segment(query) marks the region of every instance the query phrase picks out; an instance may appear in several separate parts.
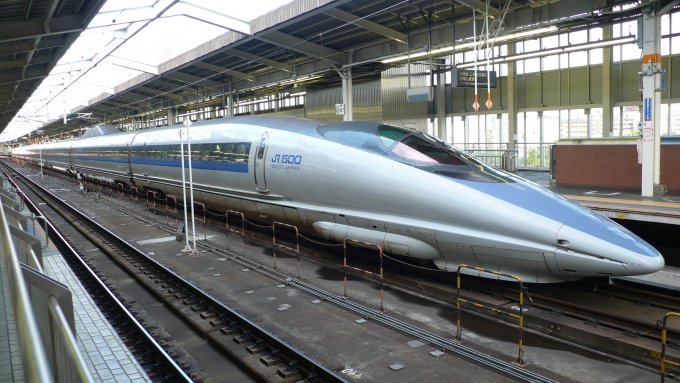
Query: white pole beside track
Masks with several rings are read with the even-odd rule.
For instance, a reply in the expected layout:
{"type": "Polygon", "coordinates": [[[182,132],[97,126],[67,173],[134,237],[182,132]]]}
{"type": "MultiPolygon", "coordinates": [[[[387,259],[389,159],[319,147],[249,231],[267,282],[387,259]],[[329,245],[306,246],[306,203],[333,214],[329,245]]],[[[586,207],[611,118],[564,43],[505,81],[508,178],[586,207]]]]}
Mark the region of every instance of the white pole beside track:
{"type": "Polygon", "coordinates": [[[187,215],[186,192],[186,185],[185,174],[183,142],[183,131],[181,128],[179,132],[180,138],[181,161],[182,175],[183,202],[184,207],[184,211],[185,233],[186,243],[184,248],[181,252],[189,252],[192,250],[189,244],[188,236],[189,232],[187,225],[188,223],[187,215]]]}
{"type": "Polygon", "coordinates": [[[192,255],[198,255],[199,253],[196,248],[195,224],[194,203],[193,189],[192,170],[192,154],[191,149],[189,128],[192,124],[190,120],[189,116],[187,116],[184,123],[187,128],[187,141],[188,143],[187,150],[189,174],[189,180],[190,198],[192,222],[192,231],[193,249],[191,252],[192,255]]]}

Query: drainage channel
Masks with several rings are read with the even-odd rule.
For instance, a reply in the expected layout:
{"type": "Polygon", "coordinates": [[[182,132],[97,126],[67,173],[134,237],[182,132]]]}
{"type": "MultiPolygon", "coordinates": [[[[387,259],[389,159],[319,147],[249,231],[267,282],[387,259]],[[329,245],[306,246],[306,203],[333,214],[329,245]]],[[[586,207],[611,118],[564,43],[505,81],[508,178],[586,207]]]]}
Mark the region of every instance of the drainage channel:
{"type": "MultiPolygon", "coordinates": [[[[555,382],[550,379],[526,370],[516,365],[495,358],[450,340],[391,317],[387,315],[341,297],[277,271],[269,269],[263,265],[227,250],[210,245],[198,240],[196,244],[205,249],[226,257],[227,259],[280,282],[290,285],[366,319],[371,320],[393,330],[422,340],[438,348],[443,352],[447,352],[519,381],[526,382],[555,382]]],[[[147,219],[128,209],[118,206],[111,206],[132,215],[170,233],[176,231],[172,228],[147,219]]],[[[79,212],[74,208],[61,200],[29,178],[21,175],[21,177],[41,189],[47,194],[75,211],[86,220],[91,220],[87,216],[79,212]]],[[[111,235],[127,245],[133,247],[112,233],[107,231],[111,235]]],[[[143,257],[148,258],[145,254],[135,248],[143,257]]],[[[150,262],[158,263],[154,260],[149,259],[150,262]]],[[[93,224],[99,226],[98,222],[93,224]]]]}
{"type": "MultiPolygon", "coordinates": [[[[207,310],[201,313],[201,318],[209,321],[222,335],[240,339],[233,344],[248,345],[247,350],[254,354],[265,352],[264,361],[257,361],[261,365],[249,366],[263,381],[274,381],[262,373],[263,367],[278,366],[277,378],[304,380],[321,383],[340,382],[348,382],[334,372],[243,316],[186,280],[100,225],[29,178],[9,168],[10,174],[17,174],[26,186],[49,204],[54,205],[77,217],[77,221],[103,244],[107,245],[123,259],[129,271],[131,265],[138,269],[136,273],[148,278],[166,292],[153,291],[167,299],[169,295],[182,302],[182,296],[191,296],[205,303],[207,310]]],[[[56,233],[62,238],[57,228],[50,224],[50,234],[56,233]]],[[[222,347],[221,351],[237,356],[232,349],[222,347]]],[[[80,262],[86,265],[86,261],[81,258],[76,250],[72,250],[80,262]]],[[[20,188],[3,169],[6,176],[21,193],[20,188]]],[[[170,356],[158,345],[164,356],[171,361],[170,356]]],[[[113,258],[123,266],[118,258],[113,258]]],[[[89,268],[96,277],[96,272],[89,268]]],[[[24,193],[25,199],[30,199],[24,193]]],[[[193,381],[187,377],[187,382],[193,381]]]]}

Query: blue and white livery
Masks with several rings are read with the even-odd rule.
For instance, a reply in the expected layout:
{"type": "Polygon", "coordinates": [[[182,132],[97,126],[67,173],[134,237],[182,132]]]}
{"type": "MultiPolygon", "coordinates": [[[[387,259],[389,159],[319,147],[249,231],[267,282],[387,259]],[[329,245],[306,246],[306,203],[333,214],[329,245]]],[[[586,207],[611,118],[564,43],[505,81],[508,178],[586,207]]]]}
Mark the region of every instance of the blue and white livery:
{"type": "MultiPolygon", "coordinates": [[[[386,252],[406,257],[430,260],[439,268],[455,270],[461,263],[520,276],[525,282],[560,282],[592,276],[623,276],[649,274],[664,267],[664,259],[658,251],[631,232],[607,218],[517,176],[497,170],[428,135],[374,122],[325,123],[299,118],[256,116],[223,119],[196,123],[192,127],[192,161],[196,200],[217,211],[234,210],[243,212],[247,219],[270,223],[274,220],[296,225],[303,232],[337,242],[352,238],[381,245],[386,252]]],[[[165,127],[23,147],[14,150],[13,156],[36,162],[41,154],[45,165],[81,173],[87,176],[167,194],[182,195],[179,132],[183,126],[165,127]]]]}

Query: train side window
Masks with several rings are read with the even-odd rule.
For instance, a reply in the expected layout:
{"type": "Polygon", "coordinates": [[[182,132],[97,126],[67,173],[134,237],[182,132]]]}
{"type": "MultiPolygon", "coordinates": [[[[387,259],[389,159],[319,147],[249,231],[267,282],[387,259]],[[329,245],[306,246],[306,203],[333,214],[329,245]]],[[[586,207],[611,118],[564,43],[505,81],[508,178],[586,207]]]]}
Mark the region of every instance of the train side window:
{"type": "Polygon", "coordinates": [[[223,156],[221,157],[223,157],[222,161],[227,162],[235,162],[235,145],[232,143],[228,143],[226,144],[222,144],[223,156]]]}
{"type": "Polygon", "coordinates": [[[211,161],[220,162],[222,161],[222,155],[223,157],[222,149],[223,145],[219,144],[212,144],[210,153],[211,157],[211,161]]]}
{"type": "Polygon", "coordinates": [[[205,144],[201,145],[201,160],[205,161],[209,161],[211,160],[210,153],[210,144],[205,144]]]}
{"type": "Polygon", "coordinates": [[[234,162],[240,162],[238,163],[248,162],[249,154],[250,143],[238,143],[240,144],[235,144],[236,148],[234,158],[234,162]]]}
{"type": "Polygon", "coordinates": [[[194,160],[200,160],[200,146],[202,145],[196,144],[191,147],[191,159],[194,160]]]}

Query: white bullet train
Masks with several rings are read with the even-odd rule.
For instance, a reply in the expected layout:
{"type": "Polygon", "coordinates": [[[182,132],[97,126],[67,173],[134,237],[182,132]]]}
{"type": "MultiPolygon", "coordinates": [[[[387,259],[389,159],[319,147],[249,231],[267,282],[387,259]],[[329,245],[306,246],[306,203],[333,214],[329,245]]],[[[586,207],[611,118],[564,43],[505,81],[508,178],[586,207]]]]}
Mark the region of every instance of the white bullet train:
{"type": "MultiPolygon", "coordinates": [[[[665,261],[658,251],[631,232],[607,218],[515,175],[497,170],[429,135],[375,122],[324,123],[307,119],[273,116],[253,116],[229,118],[196,123],[191,127],[193,176],[196,200],[217,211],[234,210],[243,212],[248,220],[270,223],[274,220],[296,225],[304,233],[339,242],[349,238],[379,244],[387,253],[432,261],[438,268],[454,270],[461,264],[513,274],[528,282],[544,283],[569,281],[585,277],[642,275],[661,270],[665,261]]],[[[41,155],[45,165],[77,172],[92,177],[167,194],[182,195],[179,135],[181,125],[16,148],[13,157],[38,162],[41,155]]],[[[481,273],[485,277],[499,278],[491,274],[481,273]]],[[[468,274],[480,274],[467,269],[468,274]]]]}

